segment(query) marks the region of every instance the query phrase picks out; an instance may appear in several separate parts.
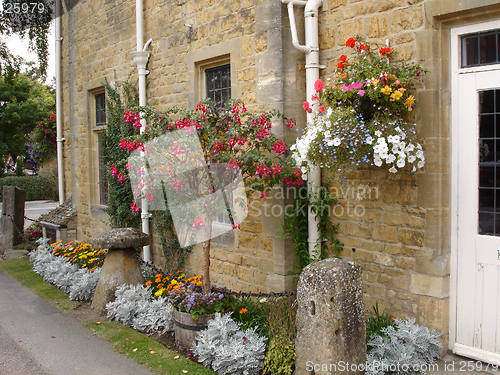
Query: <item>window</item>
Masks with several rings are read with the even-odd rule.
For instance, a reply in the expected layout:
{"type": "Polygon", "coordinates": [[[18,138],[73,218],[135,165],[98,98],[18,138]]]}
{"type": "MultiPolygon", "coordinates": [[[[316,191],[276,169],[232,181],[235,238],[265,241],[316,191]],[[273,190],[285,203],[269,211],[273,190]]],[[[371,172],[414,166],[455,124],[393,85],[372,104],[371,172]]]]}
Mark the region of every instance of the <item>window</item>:
{"type": "Polygon", "coordinates": [[[92,117],[95,122],[93,128],[95,147],[95,164],[94,168],[96,169],[95,178],[98,188],[96,188],[94,202],[100,205],[107,205],[108,199],[108,183],[105,176],[106,164],[103,158],[102,151],[103,133],[106,123],[106,115],[105,92],[99,92],[94,94],[93,95],[93,99],[94,105],[92,117]]]}
{"type": "Polygon", "coordinates": [[[205,70],[206,90],[206,97],[213,100],[217,108],[223,108],[225,104],[231,97],[231,86],[230,63],[225,65],[211,68],[205,70]]]}
{"type": "Polygon", "coordinates": [[[462,68],[476,66],[494,64],[500,62],[499,49],[500,38],[499,37],[500,30],[487,31],[489,32],[471,34],[463,36],[461,40],[462,60],[462,68]]]}
{"type": "Polygon", "coordinates": [[[95,106],[96,122],[96,126],[101,126],[106,124],[106,116],[105,97],[105,93],[99,93],[94,96],[95,100],[95,106]]]}

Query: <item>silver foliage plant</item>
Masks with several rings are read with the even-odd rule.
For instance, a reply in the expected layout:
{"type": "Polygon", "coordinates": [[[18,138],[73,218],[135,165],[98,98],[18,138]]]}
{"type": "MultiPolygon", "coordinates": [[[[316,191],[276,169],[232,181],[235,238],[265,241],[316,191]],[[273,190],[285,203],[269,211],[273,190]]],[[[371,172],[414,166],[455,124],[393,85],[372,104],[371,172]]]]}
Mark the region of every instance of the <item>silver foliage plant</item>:
{"type": "Polygon", "coordinates": [[[245,331],[240,330],[240,323],[233,320],[230,313],[223,315],[216,313],[215,318],[209,321],[207,329],[201,331],[197,334],[195,346],[191,349],[205,367],[210,368],[222,375],[230,374],[245,375],[254,375],[258,374],[262,368],[265,355],[265,351],[266,347],[265,338],[256,334],[254,329],[249,329],[245,331]]]}
{"type": "Polygon", "coordinates": [[[115,300],[106,304],[107,315],[108,319],[115,320],[142,332],[148,333],[161,331],[163,333],[173,330],[173,308],[163,296],[156,299],[152,297],[151,288],[139,284],[137,285],[122,285],[118,287],[115,293],[115,300]]]}
{"type": "Polygon", "coordinates": [[[69,296],[70,300],[92,300],[101,271],[99,268],[90,273],[87,269],[82,269],[63,258],[53,254],[52,248],[40,246],[36,251],[31,251],[30,258],[34,272],[40,275],[46,281],[54,285],[69,296]]]}
{"type": "Polygon", "coordinates": [[[373,347],[367,356],[367,375],[376,375],[391,374],[404,375],[420,373],[425,374],[430,365],[436,362],[440,357],[440,351],[441,345],[439,341],[440,335],[436,333],[434,329],[429,329],[425,326],[420,326],[415,323],[415,319],[408,320],[400,319],[395,320],[395,327],[391,326],[381,329],[388,337],[384,337],[373,334],[366,345],[373,347]]]}

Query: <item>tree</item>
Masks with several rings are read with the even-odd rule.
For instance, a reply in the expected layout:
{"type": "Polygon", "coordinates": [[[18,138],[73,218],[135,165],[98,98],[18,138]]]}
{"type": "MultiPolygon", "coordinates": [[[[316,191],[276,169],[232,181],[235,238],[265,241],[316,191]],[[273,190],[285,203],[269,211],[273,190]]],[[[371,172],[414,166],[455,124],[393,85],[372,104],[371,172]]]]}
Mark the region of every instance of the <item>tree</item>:
{"type": "Polygon", "coordinates": [[[45,119],[51,114],[54,109],[55,103],[55,96],[53,91],[50,86],[45,85],[36,80],[31,79],[27,74],[23,73],[9,74],[5,73],[0,76],[0,171],[4,171],[4,160],[6,155],[12,155],[14,158],[24,154],[24,145],[26,141],[26,136],[30,131],[34,129],[37,123],[45,119]]]}
{"type": "Polygon", "coordinates": [[[30,42],[30,48],[37,53],[39,64],[39,74],[45,78],[48,64],[48,38],[50,23],[54,17],[54,2],[51,0],[40,0],[35,3],[27,0],[2,0],[3,11],[0,11],[0,73],[7,71],[19,71],[20,66],[19,62],[19,58],[13,55],[6,46],[5,39],[11,35],[16,34],[23,38],[27,36],[30,42]],[[37,6],[33,7],[34,3],[37,6]]]}

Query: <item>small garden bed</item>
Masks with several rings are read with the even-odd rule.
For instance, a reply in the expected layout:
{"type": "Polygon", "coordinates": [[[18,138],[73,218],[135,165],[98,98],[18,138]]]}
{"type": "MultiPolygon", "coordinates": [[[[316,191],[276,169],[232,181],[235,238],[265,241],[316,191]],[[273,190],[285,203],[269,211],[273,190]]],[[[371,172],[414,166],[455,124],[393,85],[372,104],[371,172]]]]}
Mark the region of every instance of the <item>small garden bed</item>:
{"type": "MultiPolygon", "coordinates": [[[[143,263],[143,271],[146,281],[145,285],[123,285],[117,289],[115,301],[107,304],[108,318],[122,323],[144,333],[172,350],[196,363],[202,363],[222,374],[292,374],[295,366],[295,317],[296,307],[292,296],[265,296],[255,297],[238,295],[222,289],[213,288],[209,296],[201,293],[202,281],[200,276],[187,277],[181,270],[175,274],[166,275],[160,272],[151,264],[143,263]],[[176,344],[173,334],[173,313],[174,307],[197,318],[200,314],[215,313],[215,319],[208,321],[208,328],[199,332],[192,350],[180,347],[176,344]]],[[[413,320],[392,319],[384,312],[380,312],[376,306],[367,321],[368,349],[367,365],[379,362],[387,368],[395,364],[409,369],[416,368],[426,369],[426,364],[435,362],[440,353],[439,335],[423,326],[417,326],[413,320]]],[[[100,271],[102,252],[93,249],[87,244],[77,243],[64,246],[57,244],[32,252],[31,257],[34,270],[42,275],[44,279],[66,291],[72,299],[91,300],[100,271]]],[[[369,368],[368,374],[380,374],[388,373],[376,368],[369,368]]]]}

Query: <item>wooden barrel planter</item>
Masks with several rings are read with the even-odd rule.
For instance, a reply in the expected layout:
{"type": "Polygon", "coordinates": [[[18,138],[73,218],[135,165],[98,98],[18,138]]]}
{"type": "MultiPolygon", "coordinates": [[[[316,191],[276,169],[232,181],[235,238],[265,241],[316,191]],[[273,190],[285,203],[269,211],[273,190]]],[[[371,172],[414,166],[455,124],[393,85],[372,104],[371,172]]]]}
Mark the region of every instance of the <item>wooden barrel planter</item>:
{"type": "Polygon", "coordinates": [[[174,310],[174,324],[175,340],[177,345],[182,346],[186,348],[192,348],[194,342],[197,334],[200,331],[207,328],[208,324],[208,321],[214,318],[214,314],[202,315],[196,320],[192,318],[191,314],[177,311],[178,310],[174,310]]]}

